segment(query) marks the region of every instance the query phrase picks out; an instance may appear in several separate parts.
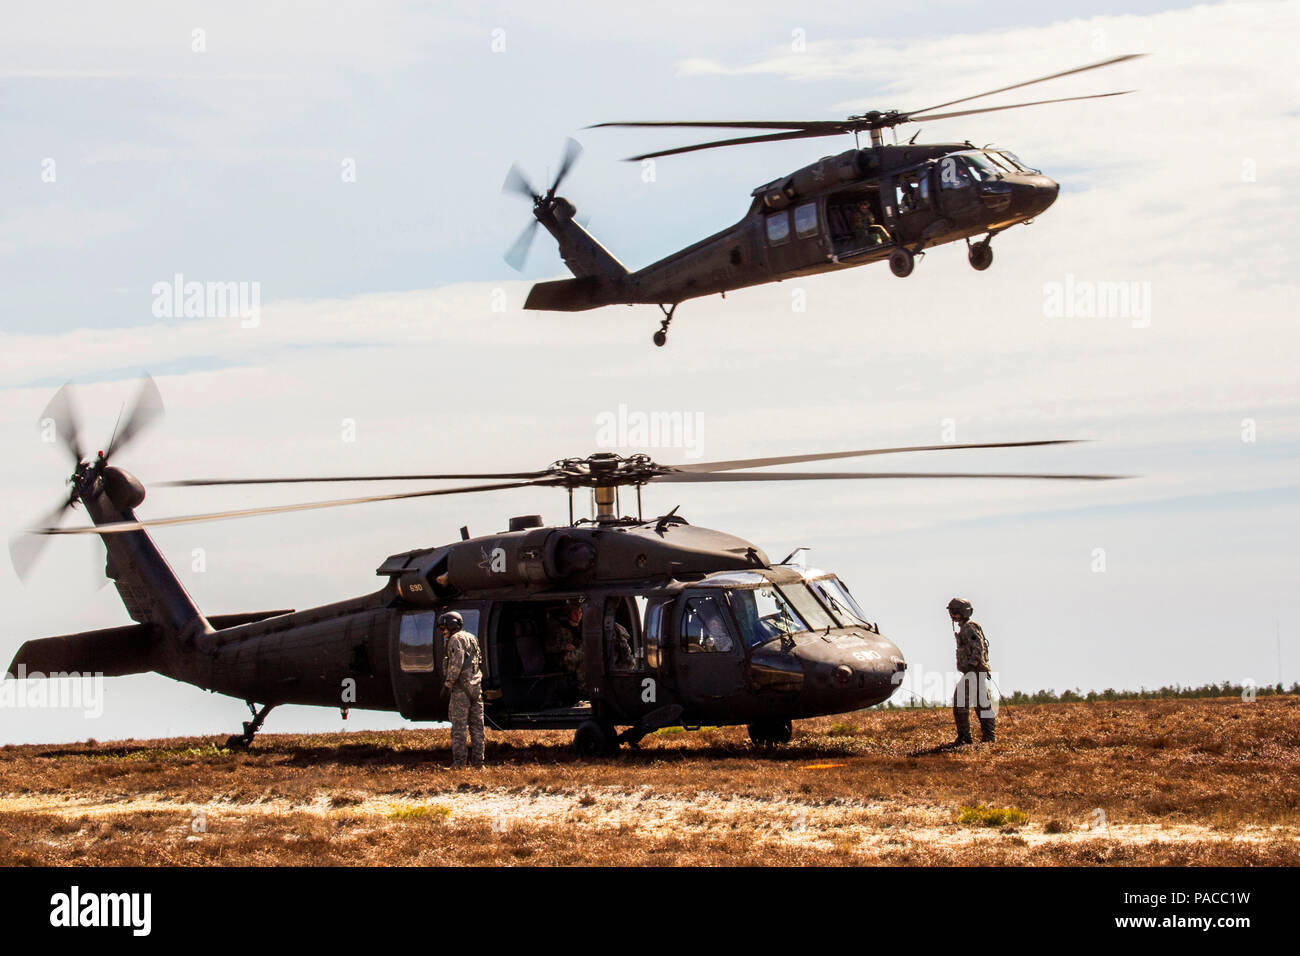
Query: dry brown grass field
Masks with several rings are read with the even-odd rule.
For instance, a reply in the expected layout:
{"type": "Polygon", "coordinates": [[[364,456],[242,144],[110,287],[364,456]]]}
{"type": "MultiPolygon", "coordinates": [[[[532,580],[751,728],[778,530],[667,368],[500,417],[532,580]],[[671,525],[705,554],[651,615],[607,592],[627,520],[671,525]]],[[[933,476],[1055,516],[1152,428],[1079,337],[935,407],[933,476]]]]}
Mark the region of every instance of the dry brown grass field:
{"type": "Polygon", "coordinates": [[[451,771],[447,730],[260,736],[250,752],[227,752],[209,738],[0,747],[0,858],[9,864],[176,865],[446,865],[773,865],[1006,865],[1294,865],[1300,862],[1300,697],[1051,704],[1004,709],[997,745],[935,752],[953,733],[946,710],[869,711],[796,723],[793,743],[770,752],[752,748],[743,728],[660,733],[608,760],[578,761],[569,750],[570,733],[488,732],[488,766],[480,771],[451,771]],[[962,808],[981,807],[1020,812],[967,814],[962,808]]]}

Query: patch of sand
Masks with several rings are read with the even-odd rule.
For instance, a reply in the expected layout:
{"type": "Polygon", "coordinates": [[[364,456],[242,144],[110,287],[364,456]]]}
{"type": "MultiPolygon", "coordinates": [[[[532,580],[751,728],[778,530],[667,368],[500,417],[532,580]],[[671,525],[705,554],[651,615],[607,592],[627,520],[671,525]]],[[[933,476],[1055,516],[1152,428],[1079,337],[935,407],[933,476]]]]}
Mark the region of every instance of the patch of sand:
{"type": "Polygon", "coordinates": [[[920,843],[958,848],[1017,839],[1032,847],[1091,841],[1132,845],[1210,841],[1259,843],[1300,840],[1300,833],[1289,827],[1243,826],[1231,832],[1199,824],[1118,823],[1089,828],[1085,823],[1050,834],[1039,821],[1006,828],[958,825],[952,807],[896,801],[808,801],[729,796],[703,791],[690,798],[659,796],[649,788],[593,787],[571,791],[536,789],[447,790],[436,794],[319,793],[309,802],[277,798],[249,801],[186,802],[155,794],[128,797],[105,796],[8,795],[0,798],[0,812],[37,812],[68,818],[163,812],[192,817],[202,811],[210,827],[222,820],[305,814],[351,821],[359,828],[383,818],[429,816],[459,821],[486,821],[495,832],[505,833],[517,826],[627,828],[644,837],[695,836],[744,830],[758,843],[800,845],[819,849],[897,847],[920,843]]]}

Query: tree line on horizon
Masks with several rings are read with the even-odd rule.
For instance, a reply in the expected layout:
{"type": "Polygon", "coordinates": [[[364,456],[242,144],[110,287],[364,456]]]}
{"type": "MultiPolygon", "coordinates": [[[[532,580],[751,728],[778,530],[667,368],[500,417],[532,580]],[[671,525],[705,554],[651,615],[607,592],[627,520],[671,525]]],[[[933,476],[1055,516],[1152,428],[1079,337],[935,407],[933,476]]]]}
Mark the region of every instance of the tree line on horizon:
{"type": "MultiPolygon", "coordinates": [[[[1169,685],[1154,689],[1120,690],[1109,688],[1101,691],[1091,690],[1086,693],[1077,688],[1058,692],[1053,689],[1044,689],[1029,693],[1017,690],[999,698],[1000,704],[1011,705],[1140,700],[1199,699],[1234,697],[1245,699],[1252,694],[1256,697],[1300,695],[1300,682],[1293,682],[1288,689],[1280,682],[1270,685],[1255,685],[1225,681],[1217,684],[1212,682],[1197,686],[1169,685]]],[[[913,698],[905,702],[888,701],[877,706],[883,709],[909,709],[921,707],[951,707],[951,701],[923,701],[913,698]]]]}

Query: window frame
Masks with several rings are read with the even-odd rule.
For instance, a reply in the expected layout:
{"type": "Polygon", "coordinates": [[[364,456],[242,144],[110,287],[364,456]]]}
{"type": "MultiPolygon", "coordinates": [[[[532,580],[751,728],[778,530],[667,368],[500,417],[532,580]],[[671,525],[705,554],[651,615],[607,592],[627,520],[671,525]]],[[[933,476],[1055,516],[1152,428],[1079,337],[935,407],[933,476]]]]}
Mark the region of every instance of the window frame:
{"type": "Polygon", "coordinates": [[[715,594],[704,591],[688,592],[682,596],[676,639],[679,650],[686,654],[728,654],[735,653],[737,647],[744,645],[734,620],[729,598],[724,590],[718,589],[715,594]],[[712,600],[720,612],[719,619],[726,630],[730,645],[726,648],[706,649],[702,644],[689,642],[686,629],[690,614],[690,602],[696,600],[712,600]]]}
{"type": "Polygon", "coordinates": [[[819,203],[816,199],[794,207],[792,215],[794,231],[797,238],[803,239],[816,237],[821,231],[819,203]],[[802,210],[812,210],[812,224],[810,229],[801,229],[799,225],[799,215],[802,210]]]}
{"type": "Polygon", "coordinates": [[[790,213],[790,209],[783,209],[779,211],[767,214],[765,218],[765,235],[769,246],[778,246],[789,242],[792,234],[790,213]],[[785,229],[784,234],[774,238],[772,234],[772,223],[779,218],[784,223],[785,229]]]}
{"type": "Polygon", "coordinates": [[[400,618],[398,636],[399,666],[402,673],[409,674],[434,673],[437,669],[437,656],[435,648],[436,634],[436,621],[441,611],[415,611],[403,613],[400,618]],[[407,640],[410,631],[418,631],[412,636],[423,639],[427,635],[427,640],[407,640]],[[427,632],[417,630],[426,620],[428,625],[427,632]]]}

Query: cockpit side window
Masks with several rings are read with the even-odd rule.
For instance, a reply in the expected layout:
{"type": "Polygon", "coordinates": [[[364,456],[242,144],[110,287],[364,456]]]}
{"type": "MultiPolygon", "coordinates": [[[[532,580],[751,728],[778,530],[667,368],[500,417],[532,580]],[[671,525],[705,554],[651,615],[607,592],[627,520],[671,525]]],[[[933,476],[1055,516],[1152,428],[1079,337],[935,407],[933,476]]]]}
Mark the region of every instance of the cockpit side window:
{"type": "Polygon", "coordinates": [[[684,601],[681,623],[681,647],[687,653],[730,652],[734,647],[727,606],[719,595],[698,595],[689,597],[684,601]]]}
{"type": "Polygon", "coordinates": [[[781,636],[807,630],[807,626],[790,604],[775,587],[768,586],[751,589],[736,589],[731,592],[731,605],[740,624],[742,638],[748,646],[756,646],[781,636]]]}
{"type": "Polygon", "coordinates": [[[940,184],[942,189],[959,189],[972,185],[972,179],[966,165],[958,156],[947,156],[940,162],[940,184]]]}
{"type": "Polygon", "coordinates": [[[896,198],[900,214],[906,214],[930,208],[929,166],[899,174],[896,184],[896,198]]]}

